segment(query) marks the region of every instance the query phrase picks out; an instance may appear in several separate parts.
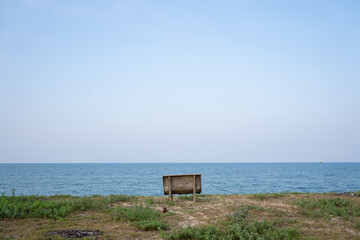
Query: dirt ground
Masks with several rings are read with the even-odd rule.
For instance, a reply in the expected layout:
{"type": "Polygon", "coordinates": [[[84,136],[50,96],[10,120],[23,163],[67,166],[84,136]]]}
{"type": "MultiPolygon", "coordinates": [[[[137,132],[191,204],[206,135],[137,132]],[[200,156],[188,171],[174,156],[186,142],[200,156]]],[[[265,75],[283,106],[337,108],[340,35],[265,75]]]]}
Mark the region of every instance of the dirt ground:
{"type": "MultiPolygon", "coordinates": [[[[162,213],[164,207],[169,211],[164,216],[165,221],[171,226],[170,230],[181,227],[207,225],[212,224],[216,226],[221,226],[223,222],[228,220],[228,216],[234,213],[235,210],[241,207],[249,206],[249,218],[259,220],[276,220],[281,227],[285,228],[297,226],[301,237],[305,239],[360,239],[360,229],[358,228],[359,218],[344,219],[339,217],[334,217],[330,219],[320,218],[313,218],[303,215],[298,209],[294,202],[297,199],[302,199],[339,198],[350,200],[360,205],[360,196],[335,196],[331,194],[287,194],[283,196],[267,197],[262,199],[254,195],[200,195],[197,199],[197,203],[192,202],[191,197],[175,197],[173,202],[169,202],[168,197],[134,197],[131,201],[114,203],[109,205],[110,208],[120,207],[132,207],[139,203],[150,204],[152,208],[162,213]]],[[[138,229],[127,222],[113,221],[109,213],[103,210],[95,211],[88,211],[75,213],[63,220],[58,220],[43,218],[5,219],[0,220],[0,239],[64,239],[56,236],[49,235],[49,232],[60,231],[72,229],[91,231],[100,231],[102,235],[87,239],[161,239],[159,232],[155,231],[143,231],[138,229]]]]}

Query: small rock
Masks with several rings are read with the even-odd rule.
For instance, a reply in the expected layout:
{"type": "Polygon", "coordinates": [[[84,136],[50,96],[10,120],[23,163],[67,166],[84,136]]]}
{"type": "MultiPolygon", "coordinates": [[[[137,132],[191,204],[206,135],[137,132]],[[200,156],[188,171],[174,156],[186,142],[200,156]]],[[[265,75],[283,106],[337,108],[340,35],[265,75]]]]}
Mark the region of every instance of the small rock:
{"type": "Polygon", "coordinates": [[[71,229],[69,230],[65,230],[50,232],[47,233],[48,236],[52,236],[57,235],[61,237],[61,238],[70,239],[68,238],[73,239],[87,237],[94,237],[102,235],[102,234],[99,230],[91,231],[87,230],[83,231],[75,229],[71,229]]]}
{"type": "Polygon", "coordinates": [[[357,194],[348,192],[344,192],[342,193],[336,193],[333,195],[340,196],[359,196],[357,194]]]}

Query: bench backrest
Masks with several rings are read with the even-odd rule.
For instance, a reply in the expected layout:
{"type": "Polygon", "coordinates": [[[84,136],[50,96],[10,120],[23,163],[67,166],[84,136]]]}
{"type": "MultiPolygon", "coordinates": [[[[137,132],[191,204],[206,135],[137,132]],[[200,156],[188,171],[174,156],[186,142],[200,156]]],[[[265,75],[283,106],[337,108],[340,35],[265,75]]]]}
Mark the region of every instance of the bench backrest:
{"type": "Polygon", "coordinates": [[[171,194],[189,194],[194,193],[194,181],[195,183],[195,192],[199,194],[200,194],[202,190],[201,187],[201,174],[189,174],[187,175],[167,175],[163,176],[163,183],[164,193],[165,195],[169,195],[170,191],[169,192],[171,185],[171,194]]]}

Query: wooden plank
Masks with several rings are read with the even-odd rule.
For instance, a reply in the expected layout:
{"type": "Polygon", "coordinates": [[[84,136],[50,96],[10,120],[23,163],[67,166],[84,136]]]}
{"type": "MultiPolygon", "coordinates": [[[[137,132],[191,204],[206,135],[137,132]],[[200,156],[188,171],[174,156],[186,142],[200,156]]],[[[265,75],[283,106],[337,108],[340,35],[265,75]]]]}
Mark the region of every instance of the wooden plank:
{"type": "Polygon", "coordinates": [[[201,174],[184,174],[180,175],[163,175],[163,177],[167,177],[171,176],[175,177],[190,176],[195,176],[193,175],[197,176],[201,176],[201,174]]]}
{"type": "Polygon", "coordinates": [[[163,185],[164,195],[169,195],[170,177],[171,176],[171,193],[174,194],[192,194],[194,189],[194,185],[193,181],[195,175],[195,189],[197,194],[200,194],[202,190],[201,187],[201,174],[188,174],[190,175],[169,175],[163,176],[163,185]]]}
{"type": "Polygon", "coordinates": [[[196,175],[193,175],[193,201],[195,204],[196,200],[196,175]]]}
{"type": "Polygon", "coordinates": [[[169,178],[169,196],[171,203],[173,201],[172,190],[172,179],[170,175],[169,178]]]}

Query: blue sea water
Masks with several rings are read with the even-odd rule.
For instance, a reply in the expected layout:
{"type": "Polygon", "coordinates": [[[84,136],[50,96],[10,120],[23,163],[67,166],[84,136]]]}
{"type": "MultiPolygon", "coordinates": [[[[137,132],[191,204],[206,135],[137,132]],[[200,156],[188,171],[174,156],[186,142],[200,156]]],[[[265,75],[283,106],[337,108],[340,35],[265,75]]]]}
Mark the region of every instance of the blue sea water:
{"type": "Polygon", "coordinates": [[[0,192],[10,195],[14,187],[16,195],[25,194],[51,195],[58,194],[68,194],[76,196],[93,195],[97,194],[101,195],[118,194],[163,196],[162,176],[172,174],[187,174],[200,173],[202,177],[202,189],[204,194],[247,194],[263,192],[280,192],[285,191],[308,192],[335,192],[360,191],[360,163],[236,163],[120,163],[118,164],[0,164],[0,192]]]}

